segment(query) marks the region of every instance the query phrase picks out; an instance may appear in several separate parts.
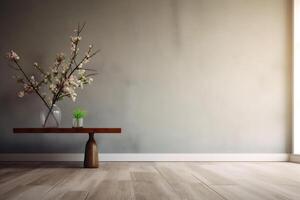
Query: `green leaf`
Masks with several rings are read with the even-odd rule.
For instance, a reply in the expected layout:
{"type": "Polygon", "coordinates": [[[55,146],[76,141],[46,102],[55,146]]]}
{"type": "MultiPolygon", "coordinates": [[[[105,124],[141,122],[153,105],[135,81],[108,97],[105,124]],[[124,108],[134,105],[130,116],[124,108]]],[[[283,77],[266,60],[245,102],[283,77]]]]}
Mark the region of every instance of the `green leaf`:
{"type": "Polygon", "coordinates": [[[76,108],[73,112],[73,117],[77,119],[84,118],[86,117],[87,112],[84,110],[80,108],[76,108]]]}

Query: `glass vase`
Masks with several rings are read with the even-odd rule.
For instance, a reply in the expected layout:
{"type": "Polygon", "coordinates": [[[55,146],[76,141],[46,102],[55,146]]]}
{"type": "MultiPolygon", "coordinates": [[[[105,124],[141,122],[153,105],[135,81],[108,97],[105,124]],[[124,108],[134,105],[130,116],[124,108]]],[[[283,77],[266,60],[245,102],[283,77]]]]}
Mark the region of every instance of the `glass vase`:
{"type": "Polygon", "coordinates": [[[60,126],[61,120],[61,111],[59,107],[58,106],[54,104],[51,111],[45,106],[44,107],[41,111],[40,115],[40,119],[42,126],[43,127],[47,127],[58,128],[60,126]]]}

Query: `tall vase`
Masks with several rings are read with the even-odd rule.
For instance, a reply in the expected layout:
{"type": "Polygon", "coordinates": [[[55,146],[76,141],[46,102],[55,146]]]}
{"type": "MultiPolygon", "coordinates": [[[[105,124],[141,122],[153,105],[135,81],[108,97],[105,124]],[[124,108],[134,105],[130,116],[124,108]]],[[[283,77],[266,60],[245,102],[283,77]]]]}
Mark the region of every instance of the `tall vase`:
{"type": "Polygon", "coordinates": [[[42,126],[43,127],[49,127],[56,128],[60,126],[61,120],[61,112],[60,108],[56,105],[54,104],[50,113],[49,109],[45,106],[41,111],[40,114],[40,118],[42,126]]]}

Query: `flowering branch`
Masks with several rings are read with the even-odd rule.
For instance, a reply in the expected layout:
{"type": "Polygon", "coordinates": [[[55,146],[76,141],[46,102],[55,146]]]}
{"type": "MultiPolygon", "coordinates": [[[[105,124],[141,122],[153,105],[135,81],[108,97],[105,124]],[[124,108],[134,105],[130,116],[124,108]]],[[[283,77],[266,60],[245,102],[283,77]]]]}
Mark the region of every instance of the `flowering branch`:
{"type": "MultiPolygon", "coordinates": [[[[93,53],[93,54],[89,56],[90,55],[87,55],[82,59],[80,63],[76,65],[74,69],[73,69],[67,77],[68,78],[65,78],[61,85],[61,86],[58,91],[56,95],[55,95],[53,99],[52,104],[46,117],[46,122],[49,117],[50,112],[52,111],[53,107],[54,106],[56,102],[59,98],[63,89],[64,89],[66,81],[69,80],[70,80],[70,78],[75,71],[80,67],[83,62],[87,61],[87,59],[89,59],[98,53],[101,50],[97,50],[97,51],[93,53]]],[[[71,59],[73,60],[77,57],[76,56],[71,59]]],[[[91,49],[90,47],[88,52],[90,52],[90,48],[91,49]]],[[[69,69],[71,68],[71,64],[69,68],[69,69]]],[[[62,96],[66,96],[68,95],[64,95],[62,96]]],[[[72,62],[71,60],[70,64],[72,62]]],[[[90,80],[92,80],[91,78],[90,80]]]]}
{"type": "MultiPolygon", "coordinates": [[[[93,56],[94,56],[100,51],[98,50],[92,53],[92,45],[90,45],[87,51],[84,56],[79,63],[75,62],[79,51],[78,45],[82,38],[79,34],[84,30],[85,24],[81,26],[79,24],[75,32],[75,36],[71,36],[71,56],[68,61],[63,53],[58,54],[56,58],[53,66],[51,67],[49,72],[44,71],[36,62],[33,65],[41,75],[42,80],[36,81],[34,76],[27,75],[19,63],[20,58],[12,49],[7,55],[9,60],[17,66],[12,68],[19,70],[25,79],[21,78],[17,78],[18,82],[23,84],[23,89],[18,94],[19,97],[23,97],[25,94],[29,94],[33,91],[38,95],[49,110],[47,115],[43,126],[45,126],[51,112],[53,116],[52,110],[54,106],[57,101],[61,100],[65,97],[68,97],[75,101],[77,96],[76,89],[79,88],[83,88],[83,84],[90,84],[93,80],[92,76],[96,75],[98,73],[93,73],[87,74],[88,68],[83,68],[83,66],[87,64],[93,56]],[[42,94],[42,86],[45,86],[44,89],[49,92],[43,93],[42,94]]],[[[58,124],[57,120],[55,119],[58,124]]]]}
{"type": "MultiPolygon", "coordinates": [[[[31,87],[42,100],[47,107],[49,108],[49,106],[45,100],[39,92],[38,89],[39,84],[38,83],[37,87],[33,85],[33,84],[22,68],[19,64],[17,60],[15,59],[13,59],[13,61],[26,79],[30,85],[31,87]]],[[[31,89],[27,89],[28,92],[31,89]]]]}

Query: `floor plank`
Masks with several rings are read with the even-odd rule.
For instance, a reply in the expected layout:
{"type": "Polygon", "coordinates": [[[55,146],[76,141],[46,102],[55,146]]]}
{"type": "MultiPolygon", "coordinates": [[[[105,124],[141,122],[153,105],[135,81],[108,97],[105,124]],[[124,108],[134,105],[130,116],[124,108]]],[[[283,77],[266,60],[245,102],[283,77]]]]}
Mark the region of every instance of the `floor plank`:
{"type": "Polygon", "coordinates": [[[218,200],[225,199],[216,192],[203,183],[193,175],[193,171],[192,171],[184,165],[172,164],[173,163],[166,165],[159,165],[155,168],[159,171],[172,187],[181,199],[194,200],[218,200]]]}
{"type": "Polygon", "coordinates": [[[46,194],[44,196],[41,200],[62,199],[67,199],[73,196],[78,193],[79,195],[75,199],[81,200],[82,199],[86,199],[88,195],[88,191],[91,191],[96,188],[96,186],[99,182],[103,180],[106,173],[105,171],[94,169],[78,169],[74,171],[74,173],[70,176],[69,176],[62,181],[46,194]]]}
{"type": "Polygon", "coordinates": [[[105,163],[101,165],[99,171],[104,171],[105,175],[102,180],[97,183],[95,188],[89,190],[89,194],[87,198],[89,200],[99,200],[97,199],[106,200],[122,200],[129,199],[127,200],[136,199],[134,198],[133,187],[133,183],[132,183],[130,174],[129,165],[126,161],[122,163],[105,163]]]}
{"type": "Polygon", "coordinates": [[[101,162],[99,169],[87,169],[81,168],[82,163],[49,163],[9,162],[7,163],[0,163],[0,199],[7,200],[50,200],[54,199],[63,200],[93,200],[97,199],[106,200],[161,200],[256,200],[300,200],[300,164],[281,162],[101,162]]]}

